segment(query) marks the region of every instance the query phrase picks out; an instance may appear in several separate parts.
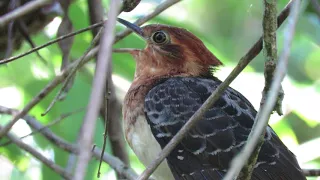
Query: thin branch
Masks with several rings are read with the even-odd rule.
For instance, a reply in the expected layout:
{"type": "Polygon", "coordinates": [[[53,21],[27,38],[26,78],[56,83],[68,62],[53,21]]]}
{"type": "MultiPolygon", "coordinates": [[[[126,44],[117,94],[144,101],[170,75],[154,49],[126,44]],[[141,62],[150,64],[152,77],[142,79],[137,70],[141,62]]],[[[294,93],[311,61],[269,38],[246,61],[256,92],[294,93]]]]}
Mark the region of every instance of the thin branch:
{"type": "MultiPolygon", "coordinates": [[[[274,71],[276,67],[277,55],[277,43],[276,39],[277,21],[277,0],[264,0],[264,12],[262,24],[263,28],[263,50],[265,58],[265,69],[264,73],[265,77],[265,85],[263,90],[262,97],[260,104],[260,109],[263,107],[267,98],[267,93],[269,92],[273,77],[274,77],[274,71]]],[[[260,150],[263,144],[264,140],[265,130],[261,135],[259,142],[252,152],[250,157],[247,162],[242,169],[237,179],[240,180],[250,180],[254,168],[257,161],[260,150]]],[[[282,115],[282,106],[281,106],[284,94],[283,91],[279,91],[278,97],[279,101],[273,109],[278,112],[279,115],[282,115]]],[[[255,121],[254,124],[258,122],[259,121],[255,121]]],[[[255,127],[255,125],[252,126],[255,127]]]]}
{"type": "MultiPolygon", "coordinates": [[[[20,137],[21,140],[25,138],[36,134],[44,130],[45,129],[52,127],[52,126],[57,124],[66,118],[75,114],[83,111],[84,109],[85,108],[80,108],[80,109],[60,115],[60,117],[47,124],[41,129],[34,131],[24,136],[20,137]]],[[[5,107],[0,105],[0,113],[12,114],[16,114],[20,112],[17,110],[12,109],[8,108],[5,107]]],[[[12,141],[8,140],[9,141],[0,144],[0,148],[2,146],[6,146],[12,143],[12,141]]],[[[30,118],[32,117],[27,117],[27,116],[25,117],[30,118]]]]}
{"type": "MultiPolygon", "coordinates": [[[[18,25],[18,29],[21,34],[29,44],[32,47],[30,48],[35,48],[36,46],[34,42],[32,40],[29,34],[27,24],[26,26],[25,22],[20,19],[20,20],[17,21],[18,25]]],[[[47,65],[48,63],[49,62],[45,60],[45,58],[40,55],[39,51],[36,51],[36,54],[40,60],[44,65],[47,65]]],[[[8,56],[7,56],[5,57],[10,57],[8,56]]]]}
{"type": "Polygon", "coordinates": [[[320,169],[303,169],[303,172],[305,176],[320,176],[320,169]]]}
{"type": "Polygon", "coordinates": [[[111,50],[115,53],[129,53],[136,50],[140,50],[139,49],[131,48],[119,48],[111,50]]]}
{"type": "Polygon", "coordinates": [[[74,180],[80,180],[84,179],[86,172],[87,165],[91,155],[91,150],[94,131],[100,108],[102,101],[103,92],[105,88],[107,76],[111,60],[112,47],[114,39],[115,38],[113,33],[116,25],[116,19],[121,5],[120,1],[116,0],[112,0],[110,3],[110,7],[108,15],[108,20],[105,24],[105,28],[104,33],[101,40],[101,44],[98,56],[95,76],[93,82],[93,86],[89,102],[88,109],[83,122],[84,131],[81,135],[78,144],[82,146],[79,153],[79,157],[75,172],[74,180]]]}
{"type": "MultiPolygon", "coordinates": [[[[47,86],[40,91],[40,93],[35,96],[22,110],[13,117],[13,119],[0,130],[0,138],[6,134],[18,120],[24,116],[38,103],[44,98],[57,86],[63,81],[65,80],[72,69],[80,59],[73,63],[60,74],[55,77],[47,86]]],[[[86,57],[85,55],[84,61],[81,65],[85,64],[86,63],[97,53],[97,49],[92,49],[87,55],[86,57]]]]}
{"type": "Polygon", "coordinates": [[[1,60],[0,61],[0,65],[3,64],[5,64],[15,60],[23,57],[39,50],[46,47],[63,40],[70,37],[74,36],[78,34],[80,34],[89,30],[94,29],[98,27],[101,27],[104,23],[105,22],[100,22],[95,24],[94,24],[87,27],[63,36],[60,36],[60,37],[50,41],[44,44],[31,49],[21,54],[8,58],[1,60]]]}
{"type": "MultiPolygon", "coordinates": [[[[165,147],[155,160],[154,160],[138,178],[140,180],[147,179],[154,171],[159,165],[182,139],[187,132],[192,128],[194,124],[198,122],[207,110],[208,108],[212,106],[222,93],[239,74],[252,60],[254,58],[261,52],[262,48],[262,36],[250,49],[246,54],[246,55],[242,57],[237,65],[225,80],[224,82],[220,84],[217,88],[204,103],[197,111],[180,130],[171,140],[165,147]]],[[[289,13],[290,7],[292,3],[290,2],[283,10],[278,17],[278,28],[282,24],[287,17],[289,13]]]]}
{"type": "MultiPolygon", "coordinates": [[[[266,95],[268,92],[270,88],[274,74],[275,69],[278,57],[277,59],[277,42],[276,38],[277,22],[277,1],[275,0],[264,0],[264,4],[265,8],[262,25],[263,27],[263,38],[264,44],[263,42],[264,47],[265,65],[264,75],[265,77],[265,86],[263,90],[262,100],[261,101],[260,106],[264,106],[263,105],[267,97],[266,95]]],[[[279,115],[283,115],[282,108],[282,102],[284,97],[284,93],[281,86],[278,96],[277,101],[277,102],[274,108],[274,112],[275,110],[279,115]]]]}
{"type": "MultiPolygon", "coordinates": [[[[39,121],[34,118],[30,116],[27,115],[23,117],[23,118],[30,127],[35,130],[40,132],[45,138],[53,144],[62,149],[66,151],[71,153],[78,154],[79,152],[77,146],[69,143],[60,137],[53,133],[50,129],[44,128],[44,127],[39,121]]],[[[117,158],[107,153],[105,153],[103,157],[103,161],[110,165],[116,172],[124,176],[129,180],[134,180],[138,177],[136,173],[129,167],[120,160],[117,158]]],[[[15,113],[19,111],[14,109],[3,107],[1,109],[0,107],[0,112],[4,114],[15,115],[15,113]]],[[[100,155],[102,151],[98,148],[96,146],[93,151],[93,157],[94,157],[98,160],[100,159],[100,155]]]]}
{"type": "MultiPolygon", "coordinates": [[[[109,136],[110,144],[112,150],[112,154],[122,160],[125,164],[129,164],[128,154],[125,148],[126,144],[124,140],[124,134],[122,129],[120,116],[121,112],[121,107],[119,100],[115,98],[114,85],[111,76],[112,69],[111,65],[107,75],[106,89],[104,95],[105,99],[100,111],[100,115],[105,125],[105,131],[103,135],[103,143],[102,147],[101,158],[99,164],[97,175],[99,179],[100,173],[100,169],[102,165],[102,159],[105,149],[107,140],[107,136],[109,136]],[[111,108],[112,106],[112,110],[108,110],[111,108]]],[[[88,0],[87,2],[89,10],[90,20],[90,24],[94,24],[102,20],[103,20],[104,13],[102,4],[101,0],[88,0]]],[[[126,179],[118,173],[117,173],[117,179],[126,179]]],[[[98,32],[92,29],[92,33],[95,37],[98,32]]],[[[128,1],[123,1],[124,4],[128,1]]]]}
{"type": "Polygon", "coordinates": [[[68,159],[67,164],[65,168],[65,169],[67,172],[72,174],[74,170],[74,168],[76,164],[77,159],[77,155],[73,153],[70,153],[68,159]]]}
{"type": "MultiPolygon", "coordinates": [[[[15,136],[10,133],[7,133],[6,135],[10,141],[11,141],[15,144],[20,148],[28,152],[32,155],[55,172],[60,175],[64,178],[69,180],[70,179],[72,178],[70,174],[66,172],[63,168],[54,163],[53,161],[48,159],[32,147],[30,145],[26,144],[21,140],[15,136]]],[[[0,129],[2,129],[2,126],[0,126],[0,129]]]]}
{"type": "Polygon", "coordinates": [[[1,28],[8,24],[9,22],[19,18],[33,11],[50,3],[52,1],[50,0],[33,0],[14,10],[0,17],[0,28],[1,28]]]}
{"type": "Polygon", "coordinates": [[[287,69],[288,59],[293,38],[295,30],[295,26],[298,18],[300,4],[300,0],[293,0],[289,3],[293,3],[291,12],[289,17],[288,22],[285,33],[284,46],[283,51],[279,59],[274,76],[273,82],[272,82],[270,90],[267,97],[268,97],[264,106],[262,106],[255,119],[255,122],[253,126],[252,130],[249,135],[248,140],[245,146],[242,150],[233,160],[230,168],[225,176],[224,180],[231,180],[238,175],[241,169],[252,153],[256,146],[256,145],[261,137],[261,135],[265,130],[268,123],[268,120],[276,102],[279,90],[281,86],[281,83],[286,73],[287,69]]]}
{"type": "MultiPolygon", "coordinates": [[[[108,133],[109,124],[110,120],[108,117],[109,113],[111,112],[109,108],[110,108],[109,104],[109,98],[111,93],[109,90],[109,86],[111,78],[110,79],[112,72],[112,66],[111,68],[112,63],[110,63],[108,67],[108,72],[106,80],[106,86],[102,96],[104,96],[101,108],[103,108],[104,112],[103,111],[102,116],[104,119],[104,128],[103,141],[102,150],[100,158],[100,160],[98,168],[97,177],[100,178],[101,172],[100,173],[102,163],[102,159],[106,146],[107,139],[108,133]]],[[[120,112],[122,111],[118,111],[115,109],[112,110],[115,112],[121,113],[120,112]]],[[[121,150],[120,148],[119,151],[121,150]]]]}
{"type": "MultiPolygon", "coordinates": [[[[117,97],[116,96],[116,91],[111,76],[109,76],[108,79],[108,87],[110,94],[109,92],[108,98],[104,105],[102,111],[101,109],[102,114],[106,113],[106,117],[104,119],[105,121],[109,121],[108,123],[107,130],[112,152],[115,156],[121,159],[124,163],[129,164],[129,160],[126,149],[126,144],[123,131],[121,115],[121,103],[117,97]],[[107,112],[103,112],[103,111],[107,111],[107,112]]],[[[123,179],[123,177],[118,174],[117,175],[118,179],[123,179]]]]}
{"type": "Polygon", "coordinates": [[[86,51],[79,60],[77,60],[74,66],[71,70],[67,77],[66,78],[61,88],[57,94],[51,102],[48,107],[45,111],[45,112],[41,114],[42,116],[46,115],[49,111],[59,99],[67,87],[69,83],[73,78],[74,77],[76,72],[84,61],[85,61],[85,58],[92,48],[96,45],[100,38],[103,28],[100,28],[97,34],[92,41],[90,45],[87,49],[86,51]]]}

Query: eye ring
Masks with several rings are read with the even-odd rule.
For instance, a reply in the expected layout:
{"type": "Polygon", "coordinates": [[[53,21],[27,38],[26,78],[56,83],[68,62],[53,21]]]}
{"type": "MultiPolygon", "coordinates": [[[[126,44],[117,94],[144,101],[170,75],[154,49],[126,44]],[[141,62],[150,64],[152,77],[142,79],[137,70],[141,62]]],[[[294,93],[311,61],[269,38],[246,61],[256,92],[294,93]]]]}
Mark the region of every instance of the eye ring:
{"type": "Polygon", "coordinates": [[[151,39],[151,41],[155,43],[156,44],[160,44],[160,45],[168,43],[170,39],[168,34],[163,31],[156,31],[156,32],[152,34],[151,39]]]}

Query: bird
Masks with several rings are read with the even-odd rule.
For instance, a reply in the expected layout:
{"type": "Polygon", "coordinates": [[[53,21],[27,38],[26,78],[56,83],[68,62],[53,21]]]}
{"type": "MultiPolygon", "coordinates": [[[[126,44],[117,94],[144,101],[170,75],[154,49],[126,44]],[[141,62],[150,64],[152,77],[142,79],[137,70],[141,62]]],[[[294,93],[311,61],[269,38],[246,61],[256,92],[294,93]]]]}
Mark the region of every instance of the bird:
{"type": "MultiPolygon", "coordinates": [[[[201,106],[211,94],[222,82],[214,74],[218,67],[222,65],[221,61],[209,51],[201,40],[186,29],[182,28],[159,24],[152,24],[141,27],[120,18],[117,21],[129,28],[143,39],[147,44],[144,49],[133,49],[129,51],[137,63],[133,81],[124,99],[123,110],[125,137],[129,145],[142,163],[147,166],[155,159],[161,151],[190,118],[201,106]]],[[[229,86],[217,101],[206,111],[204,115],[177,145],[155,171],[152,176],[155,180],[221,180],[227,172],[232,160],[241,150],[246,143],[257,113],[252,104],[239,92],[229,86]]],[[[267,126],[264,141],[252,173],[251,180],[306,180],[295,156],[283,143],[270,126],[267,126]]]]}

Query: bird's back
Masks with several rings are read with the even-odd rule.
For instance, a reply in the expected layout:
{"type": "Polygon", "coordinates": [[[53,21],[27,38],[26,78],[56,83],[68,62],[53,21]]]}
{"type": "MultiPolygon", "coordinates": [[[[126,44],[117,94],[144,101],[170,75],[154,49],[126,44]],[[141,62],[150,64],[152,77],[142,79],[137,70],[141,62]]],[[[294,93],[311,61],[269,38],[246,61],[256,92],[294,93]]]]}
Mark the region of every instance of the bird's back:
{"type": "MultiPolygon", "coordinates": [[[[256,111],[247,99],[238,92],[231,88],[228,88],[214,105],[207,111],[202,119],[187,133],[185,137],[170,154],[166,159],[168,164],[175,179],[216,180],[222,179],[228,168],[233,157],[239,152],[246,142],[256,115],[256,111]]],[[[173,77],[162,81],[147,92],[145,97],[144,108],[146,119],[151,128],[152,133],[162,149],[182,127],[218,86],[222,82],[215,78],[187,77],[173,77]]],[[[301,180],[305,179],[295,157],[286,147],[271,128],[267,127],[264,144],[263,144],[256,164],[252,176],[252,180],[301,180]]]]}

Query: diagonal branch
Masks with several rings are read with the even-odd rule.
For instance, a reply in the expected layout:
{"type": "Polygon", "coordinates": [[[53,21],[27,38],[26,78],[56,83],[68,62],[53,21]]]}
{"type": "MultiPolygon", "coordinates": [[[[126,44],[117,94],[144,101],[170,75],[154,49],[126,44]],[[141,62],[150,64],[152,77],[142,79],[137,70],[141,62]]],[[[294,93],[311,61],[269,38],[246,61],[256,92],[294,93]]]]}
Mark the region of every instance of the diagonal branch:
{"type": "MultiPolygon", "coordinates": [[[[182,139],[184,136],[193,126],[196,123],[201,119],[208,108],[212,106],[222,93],[239,74],[251,61],[254,58],[259,54],[262,49],[262,36],[251,48],[246,55],[242,57],[237,65],[225,80],[224,82],[220,84],[217,88],[191,118],[187,122],[165,147],[155,160],[152,162],[140,176],[138,179],[141,180],[147,179],[154,171],[159,165],[182,139]]],[[[283,10],[278,17],[278,28],[282,24],[287,17],[289,13],[290,7],[292,3],[290,2],[283,10]]]]}
{"type": "Polygon", "coordinates": [[[95,24],[94,24],[82,29],[76,31],[59,37],[44,44],[33,48],[21,54],[4,59],[0,60],[0,65],[3,64],[5,64],[15,60],[23,57],[39,50],[56,43],[65,39],[87,31],[93,29],[98,28],[96,27],[101,27],[104,23],[105,22],[100,22],[95,24]]]}
{"type": "Polygon", "coordinates": [[[110,70],[112,47],[114,39],[114,31],[116,23],[116,19],[121,5],[118,0],[112,0],[110,3],[110,9],[108,15],[108,20],[105,24],[105,28],[101,40],[101,45],[99,51],[96,68],[95,76],[93,82],[93,86],[90,98],[87,112],[84,118],[83,127],[83,131],[78,142],[78,144],[83,147],[80,149],[78,162],[76,167],[74,180],[80,180],[84,179],[88,162],[91,156],[91,150],[93,138],[95,127],[99,112],[103,97],[103,93],[105,89],[108,71],[110,70]]]}
{"type": "Polygon", "coordinates": [[[50,3],[52,1],[50,0],[35,0],[33,1],[29,1],[31,2],[27,3],[20,7],[0,17],[0,27],[2,27],[8,24],[9,22],[19,18],[33,11],[50,3]]]}
{"type": "Polygon", "coordinates": [[[295,26],[298,18],[300,4],[300,0],[293,0],[289,2],[292,3],[292,8],[290,15],[288,19],[288,23],[286,29],[284,43],[284,48],[279,60],[271,86],[270,90],[268,93],[267,99],[264,106],[262,106],[255,119],[255,122],[251,131],[248,138],[248,141],[245,146],[242,150],[239,155],[234,158],[231,164],[231,166],[226,175],[224,179],[227,180],[231,180],[238,175],[241,169],[252,153],[260,138],[264,139],[262,135],[265,130],[268,123],[268,120],[276,102],[279,91],[281,87],[281,83],[287,71],[288,57],[289,57],[290,49],[294,34],[295,30],[295,26]]]}
{"type": "Polygon", "coordinates": [[[97,34],[92,41],[90,45],[86,51],[79,60],[78,60],[74,63],[74,67],[69,71],[71,72],[67,74],[69,75],[65,78],[64,83],[63,83],[61,88],[49,105],[45,112],[41,114],[42,116],[46,115],[58,100],[60,100],[60,98],[63,94],[71,81],[73,81],[73,79],[75,75],[76,72],[79,68],[84,62],[86,57],[89,53],[92,48],[97,44],[100,38],[103,28],[104,27],[100,28],[97,34]]]}
{"type": "MultiPolygon", "coordinates": [[[[48,159],[42,155],[42,154],[32,147],[10,133],[7,133],[6,135],[11,142],[12,142],[22,149],[28,152],[32,155],[55,172],[60,175],[64,178],[69,180],[71,179],[71,175],[64,170],[63,168],[56,164],[51,160],[48,159]]],[[[2,126],[0,126],[0,129],[2,129],[2,126]]]]}
{"type": "MultiPolygon", "coordinates": [[[[78,154],[78,148],[74,145],[69,143],[60,137],[55,134],[49,129],[44,126],[37,120],[33,117],[26,114],[23,118],[30,127],[41,134],[49,141],[53,144],[62,149],[66,151],[71,153],[78,154]]],[[[102,160],[108,164],[120,174],[124,176],[129,180],[133,180],[137,178],[137,174],[130,168],[120,160],[117,158],[108,154],[109,153],[105,153],[102,159],[102,160]]],[[[14,115],[19,112],[18,110],[1,106],[0,107],[0,114],[3,114],[14,115]]],[[[98,148],[95,148],[93,152],[93,156],[98,160],[100,159],[100,155],[102,151],[98,148]]]]}
{"type": "MultiPolygon", "coordinates": [[[[75,114],[83,111],[84,109],[85,108],[81,108],[74,111],[63,114],[62,114],[56,119],[45,125],[43,128],[36,131],[32,131],[32,132],[24,136],[20,137],[21,140],[27,137],[34,135],[38,133],[59,123],[66,118],[75,114]]],[[[13,115],[19,112],[18,110],[10,109],[0,105],[0,112],[1,114],[6,113],[4,114],[9,114],[13,115]]],[[[6,146],[11,144],[13,142],[9,140],[0,144],[0,148],[2,146],[6,146]]]]}

